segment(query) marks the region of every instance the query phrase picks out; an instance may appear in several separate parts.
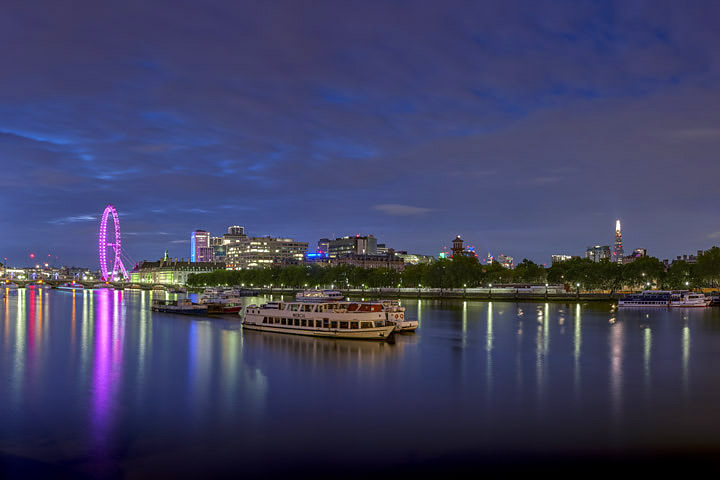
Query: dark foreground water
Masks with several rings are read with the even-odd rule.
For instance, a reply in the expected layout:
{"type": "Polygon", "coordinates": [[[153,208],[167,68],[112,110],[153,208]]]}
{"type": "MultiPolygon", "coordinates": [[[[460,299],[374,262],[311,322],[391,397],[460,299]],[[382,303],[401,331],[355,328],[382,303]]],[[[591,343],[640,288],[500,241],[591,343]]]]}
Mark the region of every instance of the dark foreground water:
{"type": "Polygon", "coordinates": [[[0,476],[132,477],[301,475],[356,476],[430,473],[508,471],[560,468],[582,476],[599,468],[618,475],[630,467],[650,470],[716,468],[720,444],[720,309],[613,312],[611,304],[586,304],[438,301],[405,301],[409,316],[421,320],[417,334],[399,335],[392,344],[306,338],[258,332],[243,332],[237,318],[194,318],[149,312],[152,293],[108,291],[67,292],[26,289],[0,302],[0,476]]]}

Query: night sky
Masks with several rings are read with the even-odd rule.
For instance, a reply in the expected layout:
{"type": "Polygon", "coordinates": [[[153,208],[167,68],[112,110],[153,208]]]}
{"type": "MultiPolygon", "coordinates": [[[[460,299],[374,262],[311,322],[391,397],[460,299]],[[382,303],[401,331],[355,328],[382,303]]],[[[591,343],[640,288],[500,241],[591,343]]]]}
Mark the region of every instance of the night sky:
{"type": "Polygon", "coordinates": [[[395,249],[435,255],[459,233],[480,251],[549,263],[551,253],[583,254],[587,245],[613,243],[615,218],[623,219],[625,250],[644,246],[651,255],[666,258],[720,244],[720,209],[717,186],[720,175],[720,2],[473,2],[127,1],[123,2],[3,0],[0,20],[0,255],[15,265],[31,265],[30,252],[58,263],[96,267],[96,237],[100,214],[108,202],[119,209],[126,251],[135,260],[160,258],[167,247],[171,256],[188,257],[190,231],[201,228],[221,235],[230,224],[244,225],[248,234],[292,237],[315,244],[320,237],[371,233],[395,249]]]}

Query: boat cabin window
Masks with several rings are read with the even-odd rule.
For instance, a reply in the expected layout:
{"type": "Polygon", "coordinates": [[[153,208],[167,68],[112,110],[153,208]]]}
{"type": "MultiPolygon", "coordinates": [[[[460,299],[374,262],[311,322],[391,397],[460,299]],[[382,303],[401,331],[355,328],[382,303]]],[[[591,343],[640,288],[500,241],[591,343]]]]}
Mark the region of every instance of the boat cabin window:
{"type": "Polygon", "coordinates": [[[348,329],[348,322],[344,321],[346,322],[341,321],[340,323],[339,321],[339,328],[344,329],[348,329]]]}
{"type": "Polygon", "coordinates": [[[350,322],[350,328],[353,329],[358,329],[359,327],[359,322],[355,321],[351,321],[353,322],[350,322]]]}
{"type": "Polygon", "coordinates": [[[323,328],[329,328],[329,320],[328,318],[324,318],[323,321],[323,328]]]}
{"type": "Polygon", "coordinates": [[[373,323],[371,322],[361,322],[361,328],[371,328],[373,327],[373,323]]]}

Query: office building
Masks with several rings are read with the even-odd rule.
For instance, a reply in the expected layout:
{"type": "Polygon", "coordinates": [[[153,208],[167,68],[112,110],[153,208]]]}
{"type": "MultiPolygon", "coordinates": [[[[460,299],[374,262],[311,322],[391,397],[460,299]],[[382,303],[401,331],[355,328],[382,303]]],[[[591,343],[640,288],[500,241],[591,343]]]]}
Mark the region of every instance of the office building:
{"type": "Polygon", "coordinates": [[[329,265],[347,265],[365,269],[386,268],[398,271],[403,271],[405,262],[391,251],[387,255],[351,254],[347,254],[342,256],[329,259],[329,265]]]}
{"type": "Polygon", "coordinates": [[[190,262],[213,262],[213,249],[211,245],[210,234],[209,232],[202,230],[196,230],[191,235],[190,262]]]}
{"type": "Polygon", "coordinates": [[[290,238],[256,237],[244,236],[236,242],[227,245],[225,264],[227,269],[236,270],[252,268],[259,268],[303,263],[308,246],[308,242],[298,242],[290,238]]]}
{"type": "Polygon", "coordinates": [[[570,260],[574,257],[573,256],[564,254],[554,254],[552,255],[551,256],[551,263],[553,264],[562,262],[570,260]]]}
{"type": "Polygon", "coordinates": [[[342,256],[351,254],[362,255],[377,255],[377,239],[372,235],[363,236],[357,235],[337,238],[328,242],[327,252],[331,258],[337,258],[342,256]]]}
{"type": "Polygon", "coordinates": [[[605,245],[604,246],[596,245],[587,248],[585,258],[592,259],[595,263],[605,259],[610,260],[611,258],[611,251],[609,246],[605,245]]]}

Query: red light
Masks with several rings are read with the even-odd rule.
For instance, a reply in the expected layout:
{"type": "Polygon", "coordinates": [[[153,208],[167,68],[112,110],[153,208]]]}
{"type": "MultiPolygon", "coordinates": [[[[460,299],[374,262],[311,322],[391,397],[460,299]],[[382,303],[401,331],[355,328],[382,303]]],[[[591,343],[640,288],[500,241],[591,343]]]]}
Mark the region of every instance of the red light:
{"type": "Polygon", "coordinates": [[[35,257],[35,254],[34,253],[30,253],[29,257],[32,259],[36,258],[35,257]]]}

